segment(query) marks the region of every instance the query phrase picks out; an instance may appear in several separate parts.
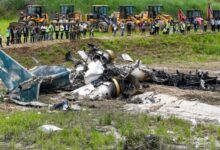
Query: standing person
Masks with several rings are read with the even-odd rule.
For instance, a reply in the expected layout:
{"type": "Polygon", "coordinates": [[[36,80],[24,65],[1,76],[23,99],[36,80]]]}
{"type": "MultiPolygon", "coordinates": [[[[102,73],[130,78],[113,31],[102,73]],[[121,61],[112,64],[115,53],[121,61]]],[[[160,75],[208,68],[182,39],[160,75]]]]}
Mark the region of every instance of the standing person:
{"type": "Polygon", "coordinates": [[[66,38],[67,39],[69,39],[69,25],[67,24],[64,25],[64,30],[66,38]]]}
{"type": "Polygon", "coordinates": [[[203,32],[207,32],[208,21],[206,20],[204,20],[203,25],[203,32]]]}
{"type": "Polygon", "coordinates": [[[22,34],[22,30],[24,30],[20,27],[18,27],[17,34],[18,39],[17,43],[22,43],[21,40],[22,34]]]}
{"type": "Polygon", "coordinates": [[[211,28],[212,32],[215,32],[215,20],[213,19],[211,19],[211,28]]]}
{"type": "Polygon", "coordinates": [[[36,31],[34,26],[32,26],[30,30],[30,42],[33,43],[35,42],[36,34],[35,36],[36,32],[34,31],[36,31]]]}
{"type": "Polygon", "coordinates": [[[64,28],[63,24],[60,24],[60,29],[61,41],[63,39],[64,29],[64,28]]]}
{"type": "Polygon", "coordinates": [[[121,36],[124,36],[125,29],[125,25],[124,20],[121,24],[121,36]]]}
{"type": "Polygon", "coordinates": [[[54,31],[54,27],[52,23],[51,22],[48,28],[49,28],[49,40],[53,40],[53,37],[54,33],[53,35],[54,31]]]}
{"type": "Polygon", "coordinates": [[[155,26],[156,34],[159,35],[160,25],[159,21],[157,20],[155,24],[155,26]]]}
{"type": "Polygon", "coordinates": [[[11,44],[14,44],[14,27],[12,28],[10,28],[11,42],[10,40],[11,44]]]}
{"type": "Polygon", "coordinates": [[[83,37],[86,38],[87,30],[87,24],[85,22],[83,25],[83,37]]]}
{"type": "Polygon", "coordinates": [[[187,21],[186,25],[187,23],[187,33],[190,33],[191,29],[191,25],[189,21],[187,21]]]}
{"type": "Polygon", "coordinates": [[[7,41],[6,39],[6,45],[9,46],[10,40],[10,34],[11,32],[9,28],[7,28],[6,33],[6,37],[7,41]]]}
{"type": "Polygon", "coordinates": [[[170,22],[169,20],[166,24],[167,33],[165,34],[169,34],[170,32],[170,22]]]}
{"type": "Polygon", "coordinates": [[[198,23],[195,17],[193,24],[194,26],[194,32],[197,32],[198,28],[198,23]]]}
{"type": "Polygon", "coordinates": [[[172,19],[170,23],[170,27],[169,32],[170,30],[169,34],[173,34],[174,32],[174,21],[172,19]]]}
{"type": "Polygon", "coordinates": [[[70,36],[70,40],[73,40],[73,33],[74,29],[74,25],[73,23],[70,27],[69,25],[70,36]]]}
{"type": "Polygon", "coordinates": [[[73,29],[73,40],[76,40],[78,35],[77,34],[77,24],[74,24],[73,29]]]}
{"type": "Polygon", "coordinates": [[[218,19],[215,19],[215,31],[219,29],[217,28],[218,26],[218,19]]]}
{"type": "Polygon", "coordinates": [[[144,35],[146,30],[146,23],[144,21],[141,26],[141,31],[142,35],[144,35]]]}
{"type": "Polygon", "coordinates": [[[3,48],[2,41],[2,35],[0,33],[0,48],[3,48]]]}
{"type": "Polygon", "coordinates": [[[117,33],[117,25],[115,24],[113,24],[113,36],[115,37],[117,33]]]}
{"type": "Polygon", "coordinates": [[[220,18],[218,18],[216,22],[217,22],[217,29],[219,33],[220,31],[220,18]]]}
{"type": "Polygon", "coordinates": [[[90,25],[90,37],[94,37],[94,26],[92,25],[90,25]]]}
{"type": "Polygon", "coordinates": [[[131,36],[132,25],[130,21],[127,23],[127,35],[130,36],[131,36]]]}
{"type": "Polygon", "coordinates": [[[78,22],[75,27],[76,35],[76,40],[79,40],[81,37],[81,31],[80,24],[78,22]]]}
{"type": "Polygon", "coordinates": [[[84,27],[82,21],[79,25],[80,35],[81,38],[81,34],[82,36],[84,33],[84,27]]]}
{"type": "Polygon", "coordinates": [[[43,24],[40,29],[41,29],[41,40],[44,40],[45,42],[46,38],[46,27],[47,29],[46,25],[43,24]]]}
{"type": "Polygon", "coordinates": [[[28,38],[29,34],[29,30],[26,24],[23,29],[23,30],[24,43],[27,43],[28,38]]]}
{"type": "Polygon", "coordinates": [[[59,32],[60,28],[59,30],[59,24],[56,24],[55,27],[55,35],[56,39],[59,39],[59,32]]]}
{"type": "Polygon", "coordinates": [[[41,40],[40,39],[40,29],[36,24],[34,28],[35,29],[34,36],[34,42],[37,41],[41,40]]]}
{"type": "Polygon", "coordinates": [[[182,22],[180,24],[180,32],[183,34],[185,34],[185,24],[186,23],[182,22]]]}
{"type": "Polygon", "coordinates": [[[49,33],[50,35],[49,25],[47,23],[46,28],[46,32],[45,36],[46,40],[49,40],[49,33]]]}

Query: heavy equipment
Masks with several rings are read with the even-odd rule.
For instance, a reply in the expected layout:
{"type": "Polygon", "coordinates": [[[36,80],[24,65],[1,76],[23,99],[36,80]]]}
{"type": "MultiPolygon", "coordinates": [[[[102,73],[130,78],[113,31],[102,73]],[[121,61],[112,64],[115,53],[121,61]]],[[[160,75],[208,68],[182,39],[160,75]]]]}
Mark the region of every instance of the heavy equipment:
{"type": "Polygon", "coordinates": [[[85,18],[86,18],[86,22],[88,22],[88,23],[93,25],[101,32],[106,32],[110,29],[109,28],[113,23],[111,19],[109,18],[108,14],[109,6],[107,5],[92,5],[92,8],[91,13],[87,14],[85,18]]]}
{"type": "Polygon", "coordinates": [[[119,23],[123,22],[128,23],[126,22],[131,22],[133,27],[138,24],[140,23],[140,19],[138,15],[135,15],[135,6],[131,5],[122,5],[120,6],[119,7],[119,13],[117,19],[119,23]]]}
{"type": "Polygon", "coordinates": [[[27,25],[32,26],[30,25],[40,24],[47,23],[49,19],[48,15],[45,11],[43,6],[39,5],[28,5],[26,9],[26,12],[25,13],[23,12],[20,13],[20,17],[18,21],[19,22],[25,22],[27,25]]]}
{"type": "Polygon", "coordinates": [[[141,21],[145,21],[149,23],[151,23],[156,20],[159,20],[165,23],[169,21],[173,20],[172,16],[165,14],[162,13],[163,6],[160,4],[153,4],[155,5],[150,5],[146,6],[146,10],[145,12],[141,12],[140,17],[141,15],[141,21]]]}
{"type": "Polygon", "coordinates": [[[9,28],[12,29],[19,28],[23,28],[25,26],[30,26],[28,27],[41,24],[45,24],[47,23],[49,19],[48,15],[45,11],[43,6],[39,5],[28,5],[25,10],[26,11],[21,11],[20,14],[19,18],[17,22],[12,22],[9,24],[9,28]]]}
{"type": "Polygon", "coordinates": [[[53,20],[52,22],[55,23],[64,23],[62,22],[68,23],[72,23],[78,21],[82,21],[82,17],[81,13],[77,12],[74,12],[74,5],[72,4],[61,4],[60,7],[60,12],[55,14],[54,13],[53,20]]]}
{"type": "Polygon", "coordinates": [[[187,10],[187,14],[186,17],[187,15],[187,20],[191,23],[193,23],[195,18],[202,18],[201,10],[195,9],[191,9],[193,10],[187,10]]]}

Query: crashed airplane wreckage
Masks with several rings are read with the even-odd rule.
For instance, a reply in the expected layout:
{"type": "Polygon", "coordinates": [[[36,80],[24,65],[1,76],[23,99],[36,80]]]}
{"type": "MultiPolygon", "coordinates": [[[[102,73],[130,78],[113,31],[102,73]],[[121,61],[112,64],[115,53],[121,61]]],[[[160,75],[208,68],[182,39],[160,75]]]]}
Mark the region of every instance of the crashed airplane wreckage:
{"type": "MultiPolygon", "coordinates": [[[[0,50],[0,77],[4,84],[7,88],[10,99],[15,101],[28,102],[37,101],[39,98],[39,93],[42,92],[53,91],[58,89],[61,90],[70,91],[70,95],[75,99],[88,99],[93,100],[115,98],[120,96],[125,98],[142,93],[144,88],[148,83],[152,83],[178,87],[183,88],[216,91],[220,91],[220,81],[215,77],[210,77],[206,71],[206,73],[200,72],[185,74],[178,71],[174,74],[167,73],[159,70],[150,69],[141,64],[141,60],[134,63],[130,63],[120,64],[114,63],[114,53],[110,50],[102,50],[91,44],[89,44],[89,49],[86,51],[81,50],[77,52],[81,59],[73,58],[70,52],[67,53],[66,58],[68,61],[72,61],[74,65],[74,69],[70,69],[58,66],[39,66],[29,70],[26,69],[4,52],[0,50]]],[[[122,58],[128,61],[132,61],[129,55],[123,54],[122,58]]]]}

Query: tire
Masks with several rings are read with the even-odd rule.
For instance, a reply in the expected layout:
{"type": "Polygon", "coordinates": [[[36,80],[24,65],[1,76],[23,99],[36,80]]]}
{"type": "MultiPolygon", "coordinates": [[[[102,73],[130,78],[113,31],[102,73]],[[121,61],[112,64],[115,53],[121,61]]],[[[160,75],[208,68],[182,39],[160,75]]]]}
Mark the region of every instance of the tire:
{"type": "Polygon", "coordinates": [[[37,24],[33,21],[28,21],[28,24],[27,24],[29,27],[37,24]]]}
{"type": "Polygon", "coordinates": [[[105,22],[99,22],[98,24],[98,28],[99,32],[108,32],[108,24],[105,22]]]}

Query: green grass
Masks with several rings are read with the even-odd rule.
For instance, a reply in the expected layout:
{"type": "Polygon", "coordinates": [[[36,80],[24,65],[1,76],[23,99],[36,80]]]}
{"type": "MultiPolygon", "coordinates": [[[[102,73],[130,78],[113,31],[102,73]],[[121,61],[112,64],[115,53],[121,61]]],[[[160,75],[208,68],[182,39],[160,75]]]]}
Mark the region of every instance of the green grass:
{"type": "Polygon", "coordinates": [[[132,58],[136,59],[140,59],[145,64],[184,64],[199,63],[216,62],[220,61],[220,44],[219,46],[220,38],[220,34],[216,33],[214,34],[210,33],[198,35],[193,34],[187,35],[174,35],[146,36],[142,36],[138,33],[136,33],[130,37],[125,36],[122,39],[119,35],[115,38],[113,38],[111,33],[97,33],[98,39],[87,39],[79,41],[75,43],[68,43],[52,45],[44,48],[38,48],[34,50],[28,47],[26,54],[22,49],[14,51],[7,50],[6,52],[27,68],[34,67],[36,64],[31,57],[35,57],[41,64],[48,65],[63,65],[68,67],[72,67],[72,62],[65,62],[65,53],[69,51],[73,51],[74,57],[77,57],[76,51],[80,49],[87,49],[87,43],[93,43],[99,47],[106,49],[110,49],[114,51],[117,57],[118,56],[123,53],[128,53],[132,58]],[[102,39],[103,35],[105,38],[102,39]]]}
{"type": "Polygon", "coordinates": [[[0,34],[4,37],[5,37],[6,31],[6,30],[8,27],[10,22],[16,21],[16,19],[0,19],[0,34]]]}
{"type": "Polygon", "coordinates": [[[18,142],[23,147],[32,146],[36,149],[79,149],[107,149],[115,145],[115,138],[112,133],[107,135],[103,132],[96,130],[97,125],[98,126],[112,125],[117,129],[122,136],[126,137],[126,141],[122,140],[119,144],[117,149],[122,149],[127,146],[133,147],[133,148],[144,144],[144,137],[149,134],[154,134],[159,135],[161,147],[165,144],[177,144],[176,143],[185,145],[190,149],[194,148],[193,141],[200,137],[209,137],[209,141],[201,144],[207,144],[207,148],[215,148],[218,136],[219,127],[212,125],[212,129],[207,125],[199,125],[192,128],[191,124],[178,118],[172,117],[167,119],[163,119],[159,117],[151,117],[144,114],[130,114],[117,111],[103,110],[89,110],[82,112],[55,112],[49,113],[44,110],[32,110],[34,111],[5,113],[0,113],[0,141],[4,143],[3,150],[7,147],[11,149],[15,149],[18,142]],[[45,124],[52,124],[64,129],[63,131],[55,133],[44,133],[37,128],[45,124]],[[106,120],[100,122],[96,120],[106,120]],[[175,141],[172,139],[178,139],[175,141]]]}
{"type": "Polygon", "coordinates": [[[148,64],[157,63],[161,64],[164,63],[181,63],[196,62],[205,63],[203,62],[219,61],[220,49],[219,41],[220,34],[209,34],[198,35],[193,34],[187,35],[168,35],[170,36],[164,35],[147,37],[141,36],[133,38],[121,38],[110,40],[102,40],[100,45],[105,48],[114,50],[117,53],[129,53],[133,57],[137,59],[141,59],[144,63],[148,64]]]}

